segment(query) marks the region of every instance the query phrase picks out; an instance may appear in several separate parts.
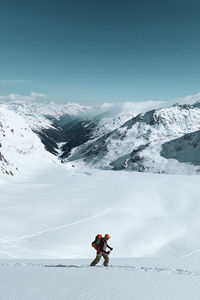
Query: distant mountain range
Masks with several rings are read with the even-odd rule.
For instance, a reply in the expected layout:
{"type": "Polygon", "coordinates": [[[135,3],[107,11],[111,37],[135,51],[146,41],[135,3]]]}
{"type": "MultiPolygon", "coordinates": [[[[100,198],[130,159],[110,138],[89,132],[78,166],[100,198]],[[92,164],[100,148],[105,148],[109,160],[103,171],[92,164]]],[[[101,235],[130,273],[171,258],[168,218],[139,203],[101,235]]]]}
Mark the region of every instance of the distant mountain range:
{"type": "Polygon", "coordinates": [[[91,167],[103,169],[175,174],[200,174],[200,102],[198,101],[193,104],[177,104],[169,106],[161,102],[148,102],[142,105],[132,103],[131,105],[104,105],[94,108],[71,103],[64,105],[38,103],[30,102],[24,103],[17,102],[0,104],[0,167],[2,172],[13,175],[25,165],[21,162],[32,160],[29,165],[41,165],[42,161],[49,162],[64,163],[80,161],[91,167]]]}

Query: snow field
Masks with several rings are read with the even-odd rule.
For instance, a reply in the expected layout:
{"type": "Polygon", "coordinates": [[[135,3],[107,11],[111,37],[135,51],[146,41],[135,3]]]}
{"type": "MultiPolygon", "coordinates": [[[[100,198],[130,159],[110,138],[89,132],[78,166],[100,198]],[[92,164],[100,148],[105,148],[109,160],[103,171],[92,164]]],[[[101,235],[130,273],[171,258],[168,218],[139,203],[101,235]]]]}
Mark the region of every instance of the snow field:
{"type": "Polygon", "coordinates": [[[146,299],[173,300],[181,299],[179,300],[199,299],[200,285],[200,270],[195,272],[179,268],[175,269],[177,265],[184,265],[184,259],[180,262],[175,260],[170,262],[166,260],[153,259],[142,259],[123,260],[115,259],[115,264],[108,268],[100,267],[96,267],[92,268],[88,266],[90,261],[84,260],[47,261],[34,261],[34,260],[22,262],[16,261],[11,263],[10,261],[0,263],[0,276],[1,280],[0,293],[0,299],[9,300],[22,300],[27,299],[36,300],[61,300],[68,299],[72,300],[93,299],[97,300],[124,299],[142,300],[146,299]],[[65,267],[55,267],[60,263],[65,263],[65,267]],[[170,268],[163,267],[164,264],[170,265],[170,268]],[[53,267],[44,267],[50,263],[53,267]],[[126,266],[122,265],[126,262],[126,266]]]}
{"type": "Polygon", "coordinates": [[[199,176],[171,176],[130,172],[123,172],[103,171],[87,169],[81,165],[74,168],[69,164],[68,166],[62,165],[44,170],[29,181],[14,181],[10,185],[6,183],[1,185],[0,208],[0,258],[81,258],[92,257],[96,254],[90,245],[97,233],[109,233],[111,237],[110,244],[114,249],[111,256],[116,257],[170,256],[179,257],[200,251],[200,242],[197,238],[200,227],[200,220],[199,215],[200,211],[199,188],[199,176]]]}

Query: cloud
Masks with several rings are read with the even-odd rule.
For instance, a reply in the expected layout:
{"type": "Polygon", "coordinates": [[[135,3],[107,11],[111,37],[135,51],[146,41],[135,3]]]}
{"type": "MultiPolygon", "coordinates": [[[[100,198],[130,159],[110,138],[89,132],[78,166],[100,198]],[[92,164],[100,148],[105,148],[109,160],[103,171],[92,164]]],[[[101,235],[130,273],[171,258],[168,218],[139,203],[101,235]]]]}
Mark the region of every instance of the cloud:
{"type": "Polygon", "coordinates": [[[188,96],[177,99],[176,98],[176,102],[178,102],[180,104],[193,104],[197,102],[200,102],[200,92],[198,93],[197,93],[193,95],[188,95],[188,96]]]}
{"type": "Polygon", "coordinates": [[[133,111],[137,113],[144,112],[154,109],[158,109],[162,107],[167,105],[167,102],[165,101],[161,101],[145,100],[147,101],[130,102],[125,102],[121,104],[123,111],[133,111]]]}
{"type": "Polygon", "coordinates": [[[32,101],[42,98],[46,98],[47,96],[47,95],[43,93],[39,93],[31,92],[30,95],[22,95],[13,93],[13,94],[4,95],[0,95],[0,100],[3,101],[22,102],[25,102],[32,101]]]}
{"type": "Polygon", "coordinates": [[[154,101],[149,100],[145,101],[138,101],[115,103],[104,103],[93,108],[94,113],[103,113],[108,112],[112,114],[118,114],[121,112],[133,113],[136,115],[142,112],[145,112],[154,109],[158,109],[162,107],[166,106],[169,104],[165,101],[154,101]]]}
{"type": "Polygon", "coordinates": [[[0,84],[11,84],[26,83],[30,83],[31,81],[30,80],[20,79],[0,79],[0,84]]]}

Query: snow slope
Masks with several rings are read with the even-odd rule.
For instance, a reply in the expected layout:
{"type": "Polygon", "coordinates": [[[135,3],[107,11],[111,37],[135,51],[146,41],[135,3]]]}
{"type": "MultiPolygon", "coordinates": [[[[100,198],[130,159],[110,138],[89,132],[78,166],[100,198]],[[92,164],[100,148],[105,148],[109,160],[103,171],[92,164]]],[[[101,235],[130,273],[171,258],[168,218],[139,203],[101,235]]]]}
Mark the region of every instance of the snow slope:
{"type": "Polygon", "coordinates": [[[0,106],[0,156],[1,154],[0,163],[0,169],[2,173],[9,175],[19,175],[24,176],[30,174],[34,170],[38,171],[43,167],[51,166],[57,162],[57,158],[45,150],[43,145],[37,135],[31,130],[29,126],[23,118],[17,114],[5,108],[5,106],[0,106]]]}
{"type": "Polygon", "coordinates": [[[80,165],[60,165],[41,171],[36,175],[35,172],[30,180],[14,182],[1,184],[0,209],[0,258],[76,258],[91,257],[95,254],[90,244],[97,233],[110,233],[112,237],[110,242],[114,249],[111,257],[166,256],[183,256],[200,248],[200,242],[197,237],[200,229],[199,213],[200,209],[199,194],[199,176],[177,176],[155,175],[144,173],[103,171],[87,169],[80,165]]]}
{"type": "Polygon", "coordinates": [[[0,298],[6,300],[20,300],[24,299],[41,300],[62,300],[66,299],[73,300],[84,300],[82,299],[100,300],[104,299],[108,300],[115,299],[119,300],[123,299],[132,300],[153,300],[157,299],[162,300],[198,300],[200,288],[200,269],[199,264],[188,265],[187,259],[179,260],[157,259],[118,259],[112,260],[112,265],[107,269],[100,267],[88,268],[89,260],[39,261],[0,261],[0,275],[1,279],[0,292],[0,298]],[[55,267],[58,265],[63,265],[63,267],[55,267]]]}

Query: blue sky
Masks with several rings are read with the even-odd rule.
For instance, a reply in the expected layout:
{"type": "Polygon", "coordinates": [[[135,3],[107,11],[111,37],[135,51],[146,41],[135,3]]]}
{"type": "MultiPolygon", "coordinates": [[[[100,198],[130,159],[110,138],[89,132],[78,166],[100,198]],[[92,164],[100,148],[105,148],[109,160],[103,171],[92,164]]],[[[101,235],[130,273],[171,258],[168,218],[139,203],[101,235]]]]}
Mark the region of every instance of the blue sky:
{"type": "Polygon", "coordinates": [[[170,0],[166,1],[126,1],[110,0],[54,1],[31,1],[5,1],[1,1],[0,19],[0,94],[5,95],[9,93],[28,94],[32,91],[47,94],[50,99],[59,102],[74,101],[87,104],[109,101],[114,102],[146,100],[169,100],[190,94],[194,94],[200,91],[200,20],[199,16],[200,2],[195,0],[185,1],[170,0]]]}

